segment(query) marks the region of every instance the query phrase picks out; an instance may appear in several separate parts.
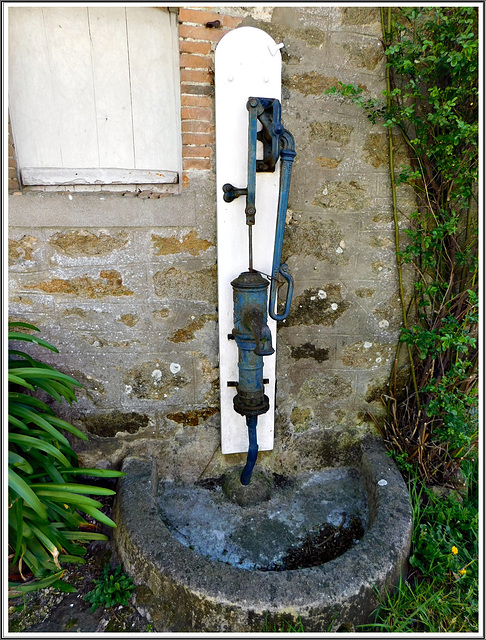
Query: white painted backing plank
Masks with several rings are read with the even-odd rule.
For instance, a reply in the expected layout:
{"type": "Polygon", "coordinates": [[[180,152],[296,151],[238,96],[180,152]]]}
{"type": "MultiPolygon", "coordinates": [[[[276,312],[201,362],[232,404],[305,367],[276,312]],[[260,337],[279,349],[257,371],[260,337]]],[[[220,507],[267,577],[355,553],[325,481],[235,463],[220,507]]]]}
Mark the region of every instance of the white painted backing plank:
{"type": "Polygon", "coordinates": [[[170,12],[153,7],[132,7],[126,7],[133,123],[135,146],[135,168],[157,168],[162,166],[169,170],[179,170],[179,148],[174,139],[180,130],[179,117],[174,108],[174,94],[180,91],[179,86],[175,86],[171,57],[172,47],[170,12]]]}
{"type": "Polygon", "coordinates": [[[77,169],[65,168],[47,168],[27,167],[21,170],[21,180],[23,184],[31,186],[38,185],[77,185],[100,184],[108,185],[113,184],[155,184],[159,183],[168,184],[174,184],[178,182],[178,172],[168,171],[140,170],[115,168],[111,169],[97,168],[91,169],[81,168],[77,169]]]}
{"type": "Polygon", "coordinates": [[[131,106],[131,97],[126,25],[125,7],[93,7],[88,8],[89,31],[90,35],[94,92],[96,104],[96,125],[98,142],[99,167],[135,167],[131,106]]]}
{"type": "MultiPolygon", "coordinates": [[[[263,31],[252,27],[241,27],[226,34],[217,46],[215,58],[216,132],[218,269],[219,351],[220,365],[222,450],[224,454],[248,451],[248,436],[245,418],[233,410],[234,387],[227,387],[228,381],[238,381],[238,350],[235,342],[227,338],[233,327],[233,291],[230,282],[248,267],[248,229],[244,212],[246,197],[241,197],[231,203],[224,203],[222,185],[228,182],[239,188],[247,186],[248,123],[247,99],[251,96],[281,99],[281,55],[273,39],[263,31]]],[[[271,272],[278,201],[279,163],[274,173],[256,173],[256,223],[253,229],[254,268],[267,274],[271,272]]],[[[270,411],[258,417],[257,436],[260,450],[273,450],[275,397],[275,354],[264,358],[264,377],[270,380],[264,389],[270,400],[270,411]]],[[[274,349],[276,345],[276,323],[269,319],[274,349]]]]}

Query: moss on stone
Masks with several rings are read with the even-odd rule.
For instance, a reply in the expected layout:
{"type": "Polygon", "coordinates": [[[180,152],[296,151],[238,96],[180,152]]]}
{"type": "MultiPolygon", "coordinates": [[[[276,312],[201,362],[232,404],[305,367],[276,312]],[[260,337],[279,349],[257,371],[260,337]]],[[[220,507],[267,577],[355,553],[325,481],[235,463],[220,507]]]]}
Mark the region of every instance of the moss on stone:
{"type": "Polygon", "coordinates": [[[108,413],[86,417],[81,420],[87,432],[100,437],[113,437],[119,432],[133,434],[144,428],[149,424],[150,420],[147,415],[134,412],[124,413],[117,410],[108,413]]]}
{"type": "Polygon", "coordinates": [[[318,362],[323,362],[329,359],[329,348],[318,348],[310,342],[307,342],[297,347],[291,347],[291,356],[296,359],[303,359],[310,358],[314,359],[318,362]]]}

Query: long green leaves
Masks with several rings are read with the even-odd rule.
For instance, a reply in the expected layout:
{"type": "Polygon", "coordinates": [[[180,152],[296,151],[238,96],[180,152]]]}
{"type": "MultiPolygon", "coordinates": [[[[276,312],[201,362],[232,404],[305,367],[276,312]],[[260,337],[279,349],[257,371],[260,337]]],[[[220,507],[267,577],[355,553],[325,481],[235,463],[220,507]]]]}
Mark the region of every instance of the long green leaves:
{"type": "MultiPolygon", "coordinates": [[[[102,504],[87,495],[109,496],[115,494],[111,489],[73,482],[74,477],[85,476],[112,478],[125,475],[118,471],[79,468],[77,456],[63,431],[87,441],[87,436],[68,422],[56,416],[53,409],[34,394],[39,389],[55,401],[71,403],[76,401],[75,388],[82,386],[76,380],[17,348],[10,348],[9,353],[9,495],[9,530],[10,564],[19,568],[21,575],[25,572],[25,566],[34,574],[34,580],[26,584],[11,584],[11,595],[17,595],[50,585],[63,590],[73,590],[62,579],[61,564],[69,562],[84,562],[85,546],[73,543],[107,539],[105,535],[92,531],[80,531],[79,527],[92,526],[78,512],[84,513],[100,523],[112,527],[116,524],[101,511],[102,504]]],[[[19,330],[39,331],[34,325],[22,322],[9,323],[9,340],[26,342],[56,353],[57,349],[47,341],[19,330]]]]}

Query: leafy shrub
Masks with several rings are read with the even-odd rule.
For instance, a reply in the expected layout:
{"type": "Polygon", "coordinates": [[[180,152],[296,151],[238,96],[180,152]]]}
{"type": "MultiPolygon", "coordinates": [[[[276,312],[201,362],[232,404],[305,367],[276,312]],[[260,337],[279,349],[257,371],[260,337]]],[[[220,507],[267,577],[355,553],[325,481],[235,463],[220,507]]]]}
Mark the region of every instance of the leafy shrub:
{"type": "MultiPolygon", "coordinates": [[[[96,526],[88,522],[80,515],[79,511],[110,527],[117,525],[100,510],[101,504],[87,495],[113,495],[114,491],[104,488],[75,482],[79,476],[118,477],[125,474],[116,471],[80,468],[76,454],[63,431],[85,440],[86,435],[69,423],[57,417],[51,407],[34,394],[40,391],[60,404],[64,399],[70,404],[76,400],[74,389],[81,386],[79,382],[21,350],[9,347],[8,360],[9,398],[8,475],[9,507],[8,513],[9,541],[9,565],[25,583],[9,583],[11,597],[49,585],[65,590],[75,590],[62,580],[65,563],[84,563],[85,547],[82,543],[94,540],[107,540],[106,536],[93,530],[96,526]]],[[[10,322],[8,341],[22,341],[37,345],[57,353],[57,349],[45,340],[17,329],[40,331],[34,325],[22,322],[10,322]]]]}
{"type": "Polygon", "coordinates": [[[398,279],[403,323],[400,344],[406,346],[410,363],[408,380],[401,388],[398,384],[398,351],[387,397],[387,418],[382,424],[375,420],[390,453],[407,479],[411,497],[414,524],[409,575],[395,593],[384,594],[375,624],[360,626],[360,631],[456,633],[478,631],[478,505],[477,493],[478,367],[478,257],[478,7],[441,6],[381,8],[383,41],[386,64],[386,88],[383,99],[367,98],[363,89],[341,83],[328,92],[340,94],[364,109],[373,124],[381,122],[388,135],[398,279]],[[397,192],[406,185],[414,190],[417,209],[408,212],[409,228],[401,230],[398,219],[397,192]],[[395,169],[393,129],[399,128],[410,157],[410,166],[395,169]],[[415,278],[410,302],[406,299],[403,283],[403,265],[409,265],[415,278]],[[401,246],[400,235],[407,234],[407,246],[401,246]],[[460,497],[454,488],[463,492],[466,485],[468,494],[460,497]]]}
{"type": "Polygon", "coordinates": [[[458,468],[468,457],[474,457],[477,443],[477,364],[478,300],[477,296],[478,248],[477,194],[478,162],[478,25],[477,7],[389,7],[381,10],[387,86],[382,100],[366,99],[362,89],[341,83],[329,93],[339,93],[363,108],[372,122],[381,122],[388,133],[390,145],[390,172],[393,194],[398,272],[403,320],[401,343],[407,346],[411,366],[408,387],[403,394],[392,381],[388,407],[388,421],[383,427],[385,442],[399,454],[403,452],[417,467],[422,478],[431,485],[452,483],[458,468]],[[396,196],[398,186],[408,184],[415,191],[417,208],[409,213],[408,244],[400,248],[396,196]],[[409,153],[410,166],[395,172],[391,131],[396,127],[400,130],[409,153]],[[401,269],[407,264],[412,267],[415,281],[411,303],[406,304],[401,269]]]}
{"type": "Polygon", "coordinates": [[[87,601],[91,603],[91,613],[100,607],[107,608],[117,605],[127,605],[130,599],[132,590],[135,589],[132,578],[123,572],[120,565],[112,572],[108,563],[104,568],[100,578],[94,579],[95,589],[87,593],[84,597],[87,601]]]}

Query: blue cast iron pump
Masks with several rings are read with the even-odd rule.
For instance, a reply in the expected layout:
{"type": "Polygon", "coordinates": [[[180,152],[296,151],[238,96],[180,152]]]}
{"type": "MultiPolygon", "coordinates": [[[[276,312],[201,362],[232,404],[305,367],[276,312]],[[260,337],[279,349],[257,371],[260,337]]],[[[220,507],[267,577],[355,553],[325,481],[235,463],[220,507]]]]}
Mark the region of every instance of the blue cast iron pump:
{"type": "Polygon", "coordinates": [[[250,483],[258,452],[257,431],[258,416],[269,411],[269,398],[264,392],[263,357],[274,353],[271,334],[267,321],[267,314],[276,321],[283,321],[289,314],[293,290],[293,280],[286,264],[281,264],[281,257],[293,160],[296,156],[293,135],[284,128],[281,122],[281,105],[278,99],[250,97],[246,105],[249,113],[248,152],[248,183],[246,188],[237,188],[227,183],[223,187],[225,201],[230,202],[241,196],[246,196],[245,214],[248,227],[249,268],[232,281],[234,308],[234,328],[228,338],[235,340],[238,347],[238,363],[239,379],[236,385],[237,392],[233,400],[234,411],[246,417],[249,438],[249,446],[246,464],[240,476],[241,483],[246,486],[250,483]],[[279,195],[272,272],[268,277],[253,268],[252,229],[255,222],[256,172],[274,172],[279,157],[281,162],[279,195]],[[277,313],[277,296],[279,274],[287,284],[284,308],[281,313],[277,313]],[[257,139],[263,144],[263,159],[257,159],[257,139]],[[258,120],[263,127],[258,131],[258,120]]]}

